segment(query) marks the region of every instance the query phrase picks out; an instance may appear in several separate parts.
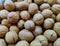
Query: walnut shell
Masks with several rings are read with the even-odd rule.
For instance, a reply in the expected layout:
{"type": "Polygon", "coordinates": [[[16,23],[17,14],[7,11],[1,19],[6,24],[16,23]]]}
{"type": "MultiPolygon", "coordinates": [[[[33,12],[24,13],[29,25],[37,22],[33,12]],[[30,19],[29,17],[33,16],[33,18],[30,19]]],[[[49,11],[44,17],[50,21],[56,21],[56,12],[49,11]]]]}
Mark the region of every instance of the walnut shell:
{"type": "Polygon", "coordinates": [[[35,40],[38,40],[42,45],[43,46],[48,46],[48,41],[46,37],[42,35],[40,35],[36,37],[35,40]]]}
{"type": "Polygon", "coordinates": [[[44,23],[44,27],[45,29],[49,29],[53,27],[54,25],[54,20],[52,18],[49,18],[45,19],[44,23]]]}
{"type": "Polygon", "coordinates": [[[29,30],[33,30],[35,27],[35,25],[33,21],[31,20],[27,20],[24,24],[25,29],[29,30]]]}
{"type": "Polygon", "coordinates": [[[16,32],[14,31],[9,31],[11,32],[7,32],[5,38],[6,42],[10,44],[17,42],[18,38],[18,36],[16,32]]]}
{"type": "Polygon", "coordinates": [[[42,16],[43,14],[44,18],[51,18],[53,14],[53,12],[51,10],[47,9],[46,9],[42,11],[42,16]]]}
{"type": "Polygon", "coordinates": [[[29,42],[33,40],[34,37],[32,33],[29,31],[25,29],[21,30],[19,33],[19,37],[21,40],[25,40],[29,42]]]}
{"type": "Polygon", "coordinates": [[[32,4],[29,4],[28,10],[31,15],[33,15],[37,13],[38,11],[38,5],[34,3],[30,3],[32,4]]]}
{"type": "Polygon", "coordinates": [[[51,42],[56,40],[57,39],[57,35],[55,31],[53,30],[47,30],[44,32],[44,36],[50,41],[51,41],[51,42]]]}
{"type": "Polygon", "coordinates": [[[30,19],[30,15],[28,11],[22,11],[20,14],[21,18],[24,20],[29,20],[30,19]]]}
{"type": "Polygon", "coordinates": [[[10,12],[7,17],[7,20],[11,23],[17,23],[19,19],[19,14],[18,16],[17,12],[10,12]]]}
{"type": "Polygon", "coordinates": [[[13,1],[9,0],[6,0],[4,3],[4,8],[9,11],[13,11],[15,8],[15,3],[14,5],[13,1]]]}
{"type": "Polygon", "coordinates": [[[36,23],[34,24],[41,25],[43,23],[44,19],[44,17],[39,13],[35,14],[33,17],[33,21],[36,23]]]}

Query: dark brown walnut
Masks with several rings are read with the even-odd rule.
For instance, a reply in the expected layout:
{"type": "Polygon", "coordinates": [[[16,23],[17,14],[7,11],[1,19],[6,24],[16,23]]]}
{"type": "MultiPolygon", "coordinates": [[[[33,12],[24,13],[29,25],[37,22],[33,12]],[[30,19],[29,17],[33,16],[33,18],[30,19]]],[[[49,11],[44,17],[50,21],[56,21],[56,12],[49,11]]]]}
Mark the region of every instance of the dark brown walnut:
{"type": "Polygon", "coordinates": [[[22,2],[15,2],[16,10],[24,10],[28,9],[28,3],[24,1],[20,1],[22,2]]]}
{"type": "Polygon", "coordinates": [[[36,23],[34,24],[41,25],[43,23],[44,19],[43,15],[39,13],[35,14],[33,17],[33,21],[36,23]]]}
{"type": "Polygon", "coordinates": [[[44,1],[44,0],[34,0],[35,3],[39,5],[40,5],[45,2],[44,1]]]}
{"type": "Polygon", "coordinates": [[[43,25],[45,29],[49,29],[53,27],[54,25],[54,20],[52,18],[48,18],[44,20],[44,25],[43,25]]]}
{"type": "Polygon", "coordinates": [[[23,20],[19,20],[19,22],[17,24],[18,28],[20,28],[20,29],[24,28],[24,25],[25,21],[23,20]]]}
{"type": "Polygon", "coordinates": [[[17,12],[10,12],[7,17],[7,20],[11,23],[17,23],[19,19],[19,14],[18,16],[17,12]]]}
{"type": "Polygon", "coordinates": [[[13,11],[15,8],[15,3],[14,5],[13,1],[9,0],[6,0],[4,3],[4,8],[9,11],[13,11]]]}
{"type": "Polygon", "coordinates": [[[20,14],[21,18],[24,20],[29,20],[30,19],[30,15],[28,11],[22,11],[20,14]]]}
{"type": "Polygon", "coordinates": [[[11,26],[11,22],[10,24],[7,19],[3,19],[1,22],[1,24],[6,26],[9,27],[11,26]]]}
{"type": "Polygon", "coordinates": [[[19,37],[21,40],[25,40],[29,42],[33,40],[34,36],[33,35],[29,30],[24,29],[19,32],[19,37]]]}
{"type": "Polygon", "coordinates": [[[2,19],[6,19],[8,15],[9,12],[6,10],[1,10],[0,13],[0,18],[2,19]]]}
{"type": "Polygon", "coordinates": [[[35,28],[33,32],[34,35],[36,36],[41,35],[43,31],[41,26],[35,26],[35,28]]]}
{"type": "Polygon", "coordinates": [[[7,32],[5,36],[5,39],[7,43],[12,44],[16,42],[17,42],[18,38],[18,36],[16,32],[14,31],[9,31],[11,32],[7,32]]]}
{"type": "Polygon", "coordinates": [[[52,42],[56,40],[57,39],[57,35],[55,31],[53,30],[46,30],[44,33],[44,35],[48,40],[52,42]]]}
{"type": "Polygon", "coordinates": [[[0,25],[0,38],[3,38],[8,31],[8,28],[6,26],[2,25],[0,25]]]}
{"type": "Polygon", "coordinates": [[[34,3],[30,3],[28,9],[29,13],[32,15],[36,14],[38,11],[38,5],[34,3]]]}
{"type": "Polygon", "coordinates": [[[10,26],[9,30],[10,28],[10,31],[15,31],[17,34],[19,32],[19,28],[16,26],[12,26],[14,25],[10,26]]]}
{"type": "Polygon", "coordinates": [[[33,21],[31,20],[27,20],[24,24],[25,29],[29,30],[33,30],[35,27],[35,25],[33,21]]]}
{"type": "Polygon", "coordinates": [[[48,42],[47,38],[43,35],[40,35],[36,36],[35,40],[38,40],[42,45],[43,46],[48,46],[48,42]]]}
{"type": "Polygon", "coordinates": [[[42,11],[42,16],[43,14],[44,18],[51,18],[53,14],[53,12],[51,10],[47,9],[46,9],[42,11]]]}

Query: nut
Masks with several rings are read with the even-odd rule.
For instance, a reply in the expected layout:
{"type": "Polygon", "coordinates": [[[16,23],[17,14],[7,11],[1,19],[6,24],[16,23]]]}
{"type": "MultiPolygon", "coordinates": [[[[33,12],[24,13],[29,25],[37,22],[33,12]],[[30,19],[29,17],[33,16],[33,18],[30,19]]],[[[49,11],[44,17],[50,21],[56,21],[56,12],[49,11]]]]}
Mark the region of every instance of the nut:
{"type": "Polygon", "coordinates": [[[48,41],[46,37],[42,35],[40,35],[36,37],[35,40],[38,40],[42,45],[43,46],[48,46],[48,41]]]}
{"type": "Polygon", "coordinates": [[[22,2],[15,2],[16,9],[19,10],[26,10],[28,7],[28,3],[24,1],[20,1],[22,2]]]}
{"type": "Polygon", "coordinates": [[[15,31],[17,34],[19,32],[19,28],[16,26],[10,26],[9,30],[10,28],[10,31],[15,31]]]}
{"type": "Polygon", "coordinates": [[[14,43],[18,40],[18,36],[16,32],[14,31],[9,31],[11,32],[7,32],[5,38],[6,42],[10,44],[14,43]]]}
{"type": "Polygon", "coordinates": [[[41,35],[43,31],[41,26],[35,26],[35,28],[33,32],[34,35],[36,36],[41,35]]]}
{"type": "Polygon", "coordinates": [[[30,3],[32,4],[29,4],[28,10],[31,15],[33,15],[37,13],[38,11],[38,5],[34,3],[30,3]]]}
{"type": "Polygon", "coordinates": [[[44,17],[40,14],[38,13],[33,16],[33,21],[36,23],[34,24],[41,25],[43,23],[44,19],[44,17]]]}
{"type": "Polygon", "coordinates": [[[35,25],[33,21],[31,20],[27,20],[24,24],[25,29],[29,30],[33,30],[35,27],[35,25]]]}
{"type": "Polygon", "coordinates": [[[44,32],[44,36],[50,41],[55,41],[57,39],[57,35],[55,31],[53,30],[47,30],[44,32]]]}
{"type": "Polygon", "coordinates": [[[29,20],[30,19],[30,15],[28,11],[22,11],[20,14],[21,18],[24,20],[29,20]]]}
{"type": "Polygon", "coordinates": [[[4,3],[4,8],[9,11],[13,11],[15,8],[15,7],[14,3],[10,0],[6,0],[4,3]]]}
{"type": "Polygon", "coordinates": [[[19,33],[19,37],[21,40],[25,40],[29,42],[33,40],[34,37],[32,33],[29,31],[25,29],[21,30],[19,33]]]}
{"type": "Polygon", "coordinates": [[[51,10],[47,9],[46,9],[42,11],[42,16],[43,14],[44,18],[51,18],[53,14],[53,12],[51,10]]]}
{"type": "Polygon", "coordinates": [[[49,29],[53,27],[54,25],[54,20],[52,18],[49,18],[45,19],[44,23],[44,27],[45,29],[49,29]]]}
{"type": "Polygon", "coordinates": [[[19,19],[19,14],[18,16],[17,12],[10,12],[7,17],[7,20],[11,23],[17,23],[17,22],[19,19]]]}

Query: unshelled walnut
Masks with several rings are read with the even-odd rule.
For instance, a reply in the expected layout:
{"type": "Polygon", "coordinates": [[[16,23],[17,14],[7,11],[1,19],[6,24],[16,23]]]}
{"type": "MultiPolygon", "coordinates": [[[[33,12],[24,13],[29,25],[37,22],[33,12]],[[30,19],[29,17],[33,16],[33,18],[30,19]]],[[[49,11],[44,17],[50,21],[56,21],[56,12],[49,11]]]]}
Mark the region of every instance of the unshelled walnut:
{"type": "Polygon", "coordinates": [[[56,17],[56,21],[59,22],[60,22],[60,15],[59,13],[56,17]]]}
{"type": "Polygon", "coordinates": [[[30,3],[32,4],[29,4],[28,10],[31,15],[33,15],[37,13],[38,11],[38,5],[34,3],[30,3]]]}
{"type": "Polygon", "coordinates": [[[47,0],[45,1],[51,5],[58,3],[57,2],[57,0],[47,0]]]}
{"type": "Polygon", "coordinates": [[[3,4],[4,3],[0,2],[0,10],[4,9],[3,8],[3,4]]]}
{"type": "Polygon", "coordinates": [[[54,42],[54,46],[60,46],[60,38],[56,38],[58,39],[54,42]]]}
{"type": "Polygon", "coordinates": [[[4,39],[0,39],[0,46],[7,46],[5,40],[4,39]]]}
{"type": "Polygon", "coordinates": [[[13,11],[15,8],[15,3],[14,5],[13,1],[9,0],[6,0],[4,3],[4,8],[9,11],[13,11]]]}
{"type": "Polygon", "coordinates": [[[43,15],[39,13],[35,14],[33,17],[33,21],[36,23],[34,24],[41,25],[43,23],[44,19],[43,15]]]}
{"type": "Polygon", "coordinates": [[[53,27],[54,25],[54,20],[52,18],[48,18],[44,20],[44,27],[45,29],[49,29],[53,27]]]}
{"type": "Polygon", "coordinates": [[[43,46],[48,46],[48,42],[47,38],[43,35],[40,35],[36,37],[35,40],[38,40],[42,45],[43,46]]]}
{"type": "Polygon", "coordinates": [[[58,35],[59,37],[60,35],[60,22],[56,22],[54,25],[53,30],[54,28],[54,30],[58,35]]]}
{"type": "Polygon", "coordinates": [[[33,30],[35,27],[35,25],[33,21],[31,20],[27,20],[24,24],[25,29],[29,30],[33,30]]]}
{"type": "Polygon", "coordinates": [[[11,23],[17,23],[19,19],[19,14],[18,16],[17,12],[10,12],[7,17],[7,20],[11,23]]]}
{"type": "Polygon", "coordinates": [[[19,28],[16,26],[10,26],[9,30],[10,28],[10,31],[15,31],[17,34],[19,32],[19,28]]]}
{"type": "Polygon", "coordinates": [[[6,19],[8,15],[9,12],[6,10],[1,10],[0,13],[0,18],[2,19],[6,19]]]}
{"type": "Polygon", "coordinates": [[[53,12],[51,10],[47,9],[46,9],[42,11],[42,15],[46,18],[51,18],[53,14],[53,12]]]}
{"type": "Polygon", "coordinates": [[[41,3],[40,10],[49,9],[50,9],[50,5],[47,3],[43,3],[42,5],[41,3]]]}
{"type": "Polygon", "coordinates": [[[15,2],[16,10],[26,10],[28,7],[28,3],[24,1],[20,1],[22,2],[15,2]]]}
{"type": "Polygon", "coordinates": [[[29,43],[27,41],[23,40],[21,41],[20,41],[15,45],[18,46],[29,46],[29,43]]]}
{"type": "Polygon", "coordinates": [[[33,32],[34,35],[36,36],[41,35],[43,31],[41,26],[35,26],[35,28],[33,32]]]}
{"type": "Polygon", "coordinates": [[[24,29],[19,32],[19,37],[21,40],[25,40],[29,42],[32,40],[33,40],[34,36],[33,35],[29,30],[24,29]]]}
{"type": "Polygon", "coordinates": [[[30,15],[28,11],[22,11],[20,14],[21,18],[24,20],[29,20],[30,19],[30,15]]]}
{"type": "Polygon", "coordinates": [[[60,4],[54,4],[54,6],[53,4],[51,8],[54,13],[55,14],[59,14],[60,12],[60,4]]]}
{"type": "Polygon", "coordinates": [[[8,28],[6,26],[2,25],[0,25],[0,38],[6,36],[4,35],[8,32],[8,28]]]}
{"type": "Polygon", "coordinates": [[[34,0],[35,3],[39,5],[45,2],[43,1],[45,0],[34,0]]]}
{"type": "Polygon", "coordinates": [[[14,43],[18,40],[18,36],[16,32],[14,31],[9,31],[11,32],[7,32],[5,38],[6,42],[10,44],[14,43]]]}
{"type": "Polygon", "coordinates": [[[1,24],[6,26],[9,27],[11,26],[11,22],[10,24],[7,19],[3,19],[1,22],[1,24]]]}
{"type": "Polygon", "coordinates": [[[44,36],[50,41],[55,41],[57,39],[57,35],[55,31],[53,30],[47,30],[44,32],[44,36]]]}
{"type": "Polygon", "coordinates": [[[39,41],[35,40],[33,40],[30,44],[30,46],[37,46],[35,45],[39,46],[43,46],[42,45],[39,41]]]}
{"type": "Polygon", "coordinates": [[[19,22],[17,24],[18,28],[20,28],[20,29],[24,28],[24,25],[25,21],[23,20],[19,20],[19,22]]]}

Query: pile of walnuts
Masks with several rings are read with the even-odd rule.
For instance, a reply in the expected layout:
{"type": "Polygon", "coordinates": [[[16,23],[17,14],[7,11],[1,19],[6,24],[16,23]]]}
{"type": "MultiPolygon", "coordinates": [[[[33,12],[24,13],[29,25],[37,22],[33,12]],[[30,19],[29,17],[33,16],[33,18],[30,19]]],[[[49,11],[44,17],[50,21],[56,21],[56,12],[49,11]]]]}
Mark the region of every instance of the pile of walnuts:
{"type": "Polygon", "coordinates": [[[60,46],[60,0],[2,0],[4,1],[0,1],[0,46],[60,46]]]}

